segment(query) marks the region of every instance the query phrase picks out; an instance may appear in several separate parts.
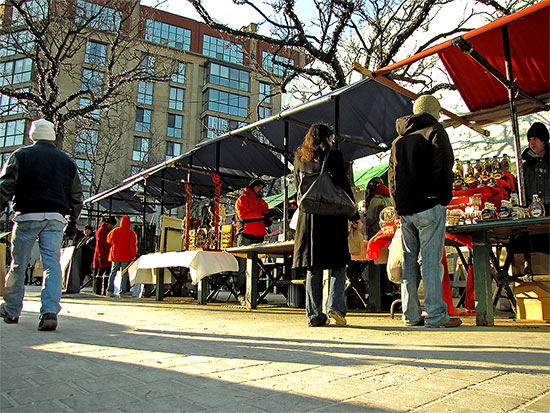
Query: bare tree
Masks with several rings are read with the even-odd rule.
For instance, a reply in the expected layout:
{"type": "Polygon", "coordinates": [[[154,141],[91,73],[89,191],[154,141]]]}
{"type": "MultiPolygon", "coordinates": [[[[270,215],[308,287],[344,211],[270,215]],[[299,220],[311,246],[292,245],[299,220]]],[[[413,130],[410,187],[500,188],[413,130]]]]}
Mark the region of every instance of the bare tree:
{"type": "MultiPolygon", "coordinates": [[[[534,4],[537,0],[473,0],[484,6],[482,11],[466,8],[464,0],[317,0],[313,2],[315,9],[314,16],[299,16],[295,10],[296,0],[232,0],[235,4],[251,8],[258,13],[258,26],[269,27],[259,32],[233,28],[226,24],[214,20],[200,0],[188,0],[208,25],[224,33],[268,42],[278,46],[281,52],[287,47],[298,48],[306,53],[311,64],[302,67],[289,61],[276,61],[289,70],[278,81],[283,93],[291,80],[300,77],[316,85],[319,93],[327,88],[336,89],[349,83],[351,60],[358,61],[373,71],[395,61],[406,51],[418,52],[432,46],[445,37],[459,34],[473,28],[468,26],[473,16],[483,14],[490,21],[534,4]],[[445,27],[439,33],[420,44],[416,44],[417,33],[427,33],[433,20],[437,13],[444,13],[452,3],[462,5],[465,15],[455,27],[445,27]]],[[[434,66],[433,60],[425,59],[420,63],[397,74],[397,78],[410,84],[415,83],[425,92],[433,92],[441,88],[454,89],[450,82],[435,81],[430,72],[434,66]]]]}
{"type": "Polygon", "coordinates": [[[22,89],[14,77],[14,71],[0,70],[0,94],[15,104],[24,106],[27,111],[51,121],[56,125],[58,146],[63,146],[68,122],[77,119],[88,119],[95,110],[107,111],[126,101],[133,85],[140,81],[163,81],[169,78],[171,70],[168,62],[157,62],[155,70],[151,71],[142,62],[142,53],[139,47],[139,38],[143,23],[139,16],[139,0],[104,0],[101,5],[81,0],[6,0],[4,6],[5,11],[0,34],[0,48],[3,52],[3,56],[12,55],[32,64],[32,79],[18,79],[25,81],[31,80],[31,86],[22,89]],[[82,70],[81,60],[91,38],[106,46],[106,50],[92,51],[88,69],[82,70]]]}

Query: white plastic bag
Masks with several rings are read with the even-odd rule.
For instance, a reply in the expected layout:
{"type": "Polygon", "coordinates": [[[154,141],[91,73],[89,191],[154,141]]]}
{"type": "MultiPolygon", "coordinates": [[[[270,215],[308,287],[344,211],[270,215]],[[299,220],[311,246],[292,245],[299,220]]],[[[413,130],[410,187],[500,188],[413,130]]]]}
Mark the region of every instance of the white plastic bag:
{"type": "Polygon", "coordinates": [[[389,246],[389,250],[387,266],[387,271],[388,279],[392,282],[399,284],[402,282],[402,267],[403,257],[402,238],[402,234],[401,227],[402,226],[398,225],[396,230],[392,241],[389,246]]]}
{"type": "Polygon", "coordinates": [[[122,273],[119,269],[116,274],[114,280],[114,289],[113,293],[115,296],[120,294],[121,283],[122,279],[122,273]]]}
{"type": "Polygon", "coordinates": [[[289,228],[293,230],[296,230],[297,226],[299,211],[299,207],[294,213],[289,224],[289,228]]]}

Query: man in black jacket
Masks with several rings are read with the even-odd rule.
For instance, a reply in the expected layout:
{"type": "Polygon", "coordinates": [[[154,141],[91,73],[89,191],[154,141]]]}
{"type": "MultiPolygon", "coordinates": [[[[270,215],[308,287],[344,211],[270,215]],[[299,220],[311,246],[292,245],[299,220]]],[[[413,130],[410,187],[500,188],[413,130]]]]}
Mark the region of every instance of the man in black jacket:
{"type": "Polygon", "coordinates": [[[454,157],[448,136],[442,125],[438,122],[440,107],[438,100],[432,96],[426,95],[418,98],[413,107],[414,114],[400,118],[396,122],[396,128],[399,135],[392,145],[388,176],[392,200],[401,220],[403,253],[403,271],[402,294],[403,320],[406,325],[425,325],[429,327],[455,327],[461,324],[461,320],[457,318],[449,319],[447,306],[442,297],[442,287],[443,267],[441,263],[444,251],[446,213],[444,206],[448,205],[452,197],[453,167],[454,157]],[[425,295],[424,306],[428,315],[424,321],[417,292],[421,277],[423,281],[425,295]],[[419,252],[422,258],[422,273],[418,262],[419,252]]]}
{"type": "Polygon", "coordinates": [[[9,201],[13,198],[15,214],[11,240],[12,262],[6,281],[4,296],[5,303],[0,306],[0,315],[8,325],[17,323],[22,309],[25,289],[24,284],[24,273],[27,266],[32,245],[38,237],[44,270],[38,331],[49,331],[57,329],[57,315],[60,310],[61,286],[60,249],[67,215],[71,226],[75,224],[82,207],[82,190],[75,162],[65,153],[58,149],[54,143],[56,137],[53,123],[40,118],[32,123],[28,134],[34,144],[19,149],[12,153],[0,173],[0,212],[5,209],[9,201]]]}

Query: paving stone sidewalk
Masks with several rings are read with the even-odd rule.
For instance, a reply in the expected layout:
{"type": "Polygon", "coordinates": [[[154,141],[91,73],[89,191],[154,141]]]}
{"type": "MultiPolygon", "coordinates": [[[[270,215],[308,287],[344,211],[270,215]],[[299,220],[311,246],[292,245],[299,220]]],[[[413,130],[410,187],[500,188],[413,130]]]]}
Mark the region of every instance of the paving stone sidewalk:
{"type": "Polygon", "coordinates": [[[28,287],[23,313],[17,326],[0,322],[0,412],[117,412],[121,411],[182,412],[344,412],[393,411],[454,412],[550,411],[550,340],[548,324],[498,319],[495,327],[475,327],[475,318],[465,318],[463,326],[453,329],[404,328],[399,319],[392,320],[388,315],[352,313],[348,316],[349,327],[307,328],[304,310],[268,305],[249,313],[233,303],[218,303],[201,306],[187,300],[154,301],[150,299],[104,298],[85,293],[63,297],[58,331],[38,333],[39,291],[28,287]]]}

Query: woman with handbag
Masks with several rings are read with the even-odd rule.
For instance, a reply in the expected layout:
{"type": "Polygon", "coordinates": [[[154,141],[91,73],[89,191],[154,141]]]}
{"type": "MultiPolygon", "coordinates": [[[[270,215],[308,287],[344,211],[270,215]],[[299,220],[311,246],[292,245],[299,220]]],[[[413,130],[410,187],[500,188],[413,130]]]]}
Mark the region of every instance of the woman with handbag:
{"type": "Polygon", "coordinates": [[[352,201],[353,195],[347,176],[342,153],[338,150],[331,150],[334,134],[328,125],[321,123],[311,125],[302,144],[295,153],[294,168],[295,181],[298,188],[298,202],[299,206],[294,248],[293,268],[306,268],[306,313],[309,326],[313,327],[329,325],[329,317],[334,319],[337,325],[346,325],[346,317],[347,309],[344,296],[345,284],[345,267],[350,259],[348,247],[348,219],[355,220],[360,219],[357,212],[351,217],[344,215],[326,215],[327,211],[322,208],[314,212],[305,212],[301,203],[308,188],[299,185],[308,177],[323,171],[331,175],[334,185],[342,189],[352,201]],[[327,314],[322,312],[323,279],[323,269],[331,269],[329,293],[326,305],[327,314]]]}

